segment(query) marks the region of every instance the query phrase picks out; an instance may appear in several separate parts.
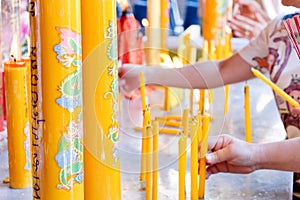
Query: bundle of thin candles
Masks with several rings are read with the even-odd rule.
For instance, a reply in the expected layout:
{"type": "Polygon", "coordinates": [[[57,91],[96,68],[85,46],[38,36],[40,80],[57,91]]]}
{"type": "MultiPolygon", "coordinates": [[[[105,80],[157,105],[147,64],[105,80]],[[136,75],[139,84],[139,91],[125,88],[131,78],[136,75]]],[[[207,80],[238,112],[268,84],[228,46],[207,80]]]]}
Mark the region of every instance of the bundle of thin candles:
{"type": "Polygon", "coordinates": [[[300,14],[296,14],[288,16],[288,18],[283,21],[283,24],[289,36],[290,40],[292,43],[294,47],[299,58],[300,58],[300,14]]]}

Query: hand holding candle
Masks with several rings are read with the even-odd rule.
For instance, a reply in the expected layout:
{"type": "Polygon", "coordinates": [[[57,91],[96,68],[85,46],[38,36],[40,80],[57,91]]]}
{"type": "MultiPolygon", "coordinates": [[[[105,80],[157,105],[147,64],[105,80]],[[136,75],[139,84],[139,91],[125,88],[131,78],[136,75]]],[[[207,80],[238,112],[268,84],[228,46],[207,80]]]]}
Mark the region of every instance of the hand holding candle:
{"type": "Polygon", "coordinates": [[[286,93],[280,88],[275,84],[268,79],[259,71],[253,68],[251,68],[251,70],[255,76],[259,78],[272,88],[275,92],[283,98],[289,103],[296,108],[299,107],[299,103],[286,93]]]}

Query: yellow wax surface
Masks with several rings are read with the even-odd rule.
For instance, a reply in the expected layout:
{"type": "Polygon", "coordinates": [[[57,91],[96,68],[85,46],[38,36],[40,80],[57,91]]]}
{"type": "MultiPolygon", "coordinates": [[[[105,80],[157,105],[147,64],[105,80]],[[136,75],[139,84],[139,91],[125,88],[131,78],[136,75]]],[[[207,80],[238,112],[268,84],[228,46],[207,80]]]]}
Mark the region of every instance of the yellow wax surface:
{"type": "Polygon", "coordinates": [[[4,62],[4,76],[6,96],[7,116],[7,124],[8,146],[9,173],[10,179],[10,188],[25,188],[31,186],[32,179],[31,175],[31,171],[30,132],[28,112],[27,95],[27,91],[26,78],[27,70],[26,66],[24,62],[4,62]]]}
{"type": "Polygon", "coordinates": [[[264,76],[261,72],[253,68],[251,68],[251,70],[255,76],[262,80],[264,82],[268,85],[279,95],[289,103],[295,107],[299,107],[299,103],[290,96],[275,84],[264,76]]]}
{"type": "Polygon", "coordinates": [[[195,123],[192,123],[191,126],[191,132],[190,136],[191,140],[191,158],[190,162],[191,180],[191,199],[194,200],[198,199],[198,185],[197,181],[198,175],[198,143],[197,128],[201,128],[195,123]]]}
{"type": "Polygon", "coordinates": [[[252,137],[251,122],[250,105],[249,87],[248,85],[247,85],[245,85],[244,88],[244,101],[245,117],[245,131],[246,141],[248,142],[252,142],[252,137]]]}
{"type": "Polygon", "coordinates": [[[178,189],[179,187],[178,195],[178,199],[180,200],[184,200],[185,198],[185,183],[186,165],[186,149],[187,137],[183,135],[179,140],[178,142],[179,147],[178,152],[178,164],[179,178],[179,182],[178,189]]]}

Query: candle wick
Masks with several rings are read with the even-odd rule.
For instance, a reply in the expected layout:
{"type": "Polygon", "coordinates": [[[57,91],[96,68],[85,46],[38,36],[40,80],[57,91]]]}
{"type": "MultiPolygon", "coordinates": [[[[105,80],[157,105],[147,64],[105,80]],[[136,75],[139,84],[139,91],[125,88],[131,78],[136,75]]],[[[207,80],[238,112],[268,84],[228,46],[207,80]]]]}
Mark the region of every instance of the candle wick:
{"type": "Polygon", "coordinates": [[[16,57],[15,59],[14,55],[11,55],[12,60],[15,62],[16,62],[16,57]]]}

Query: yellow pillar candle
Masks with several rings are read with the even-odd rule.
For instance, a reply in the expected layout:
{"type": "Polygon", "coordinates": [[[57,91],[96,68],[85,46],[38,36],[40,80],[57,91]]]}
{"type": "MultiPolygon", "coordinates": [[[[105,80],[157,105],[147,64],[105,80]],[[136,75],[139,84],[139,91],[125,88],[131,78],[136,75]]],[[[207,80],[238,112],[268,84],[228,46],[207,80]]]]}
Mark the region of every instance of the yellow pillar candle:
{"type": "Polygon", "coordinates": [[[259,71],[253,68],[251,68],[251,70],[255,76],[262,80],[264,82],[268,85],[279,95],[289,103],[293,106],[297,108],[298,106],[299,108],[299,103],[290,96],[275,84],[268,79],[259,71]]]}
{"type": "Polygon", "coordinates": [[[179,148],[178,146],[178,181],[179,181],[178,188],[178,200],[184,200],[185,198],[185,183],[186,165],[186,149],[187,137],[184,135],[182,135],[179,139],[178,144],[179,148]]]}
{"type": "Polygon", "coordinates": [[[26,75],[27,75],[26,79],[27,89],[27,110],[29,118],[29,126],[30,136],[32,133],[31,129],[32,125],[32,120],[31,115],[32,117],[31,100],[31,65],[30,58],[28,57],[24,58],[22,58],[21,61],[25,62],[26,67],[27,71],[26,75]]]}
{"type": "Polygon", "coordinates": [[[157,200],[158,198],[158,155],[159,157],[158,153],[159,149],[158,143],[159,139],[159,123],[158,121],[154,121],[153,124],[153,166],[152,183],[152,200],[157,200]]]}
{"type": "Polygon", "coordinates": [[[161,15],[160,17],[161,4],[160,0],[148,0],[147,3],[147,16],[149,23],[149,27],[146,28],[147,42],[145,46],[148,52],[146,54],[146,63],[149,65],[156,65],[160,63],[160,58],[159,53],[160,55],[161,39],[161,29],[160,31],[161,15]]]}
{"type": "Polygon", "coordinates": [[[146,129],[146,140],[147,144],[146,157],[146,177],[146,200],[151,200],[152,192],[152,145],[152,130],[153,130],[152,126],[147,126],[146,129]]]}
{"type": "MultiPolygon", "coordinates": [[[[82,109],[82,80],[81,76],[82,72],[81,33],[81,25],[80,0],[52,0],[50,4],[48,0],[40,0],[40,28],[39,32],[40,38],[40,55],[41,75],[42,81],[40,82],[42,90],[41,98],[43,122],[42,123],[43,130],[42,142],[43,146],[42,163],[42,169],[41,199],[82,199],[84,195],[84,190],[83,175],[84,171],[83,166],[82,109]]],[[[89,99],[93,96],[89,94],[89,99]]],[[[94,135],[96,131],[91,131],[94,135]]]]}
{"type": "Polygon", "coordinates": [[[191,156],[190,161],[191,187],[191,200],[197,200],[198,198],[198,182],[197,184],[198,176],[198,142],[197,129],[200,128],[199,123],[192,122],[191,127],[190,133],[191,143],[191,156]]]}
{"type": "Polygon", "coordinates": [[[31,186],[31,164],[30,139],[29,122],[27,98],[27,87],[26,83],[27,75],[27,70],[26,66],[24,62],[19,62],[11,61],[4,63],[4,76],[6,96],[7,118],[8,151],[9,168],[10,186],[12,188],[25,188],[31,186]]]}
{"type": "Polygon", "coordinates": [[[85,177],[84,198],[91,200],[100,198],[114,200],[121,199],[120,168],[120,161],[116,146],[119,141],[118,108],[118,80],[117,61],[116,0],[107,0],[103,1],[95,0],[81,1],[82,21],[83,67],[83,98],[84,108],[83,110],[85,154],[84,160],[85,170],[84,179],[85,177]]]}
{"type": "Polygon", "coordinates": [[[224,110],[224,114],[227,114],[229,110],[229,98],[230,86],[228,85],[223,86],[225,87],[225,95],[224,110]]]}
{"type": "Polygon", "coordinates": [[[250,104],[249,87],[247,83],[244,87],[244,107],[245,127],[245,137],[247,142],[252,142],[252,137],[251,122],[250,105],[250,104]]]}
{"type": "Polygon", "coordinates": [[[169,29],[169,18],[170,20],[169,13],[169,0],[161,0],[160,12],[160,18],[161,36],[161,47],[162,51],[168,51],[166,42],[167,41],[169,29]]]}
{"type": "Polygon", "coordinates": [[[208,146],[208,133],[210,120],[210,116],[206,115],[205,114],[202,118],[203,123],[202,130],[201,151],[200,149],[200,168],[199,166],[200,174],[200,179],[199,183],[200,183],[199,187],[198,196],[200,198],[204,198],[205,186],[206,168],[206,162],[205,157],[207,152],[208,146]]]}

